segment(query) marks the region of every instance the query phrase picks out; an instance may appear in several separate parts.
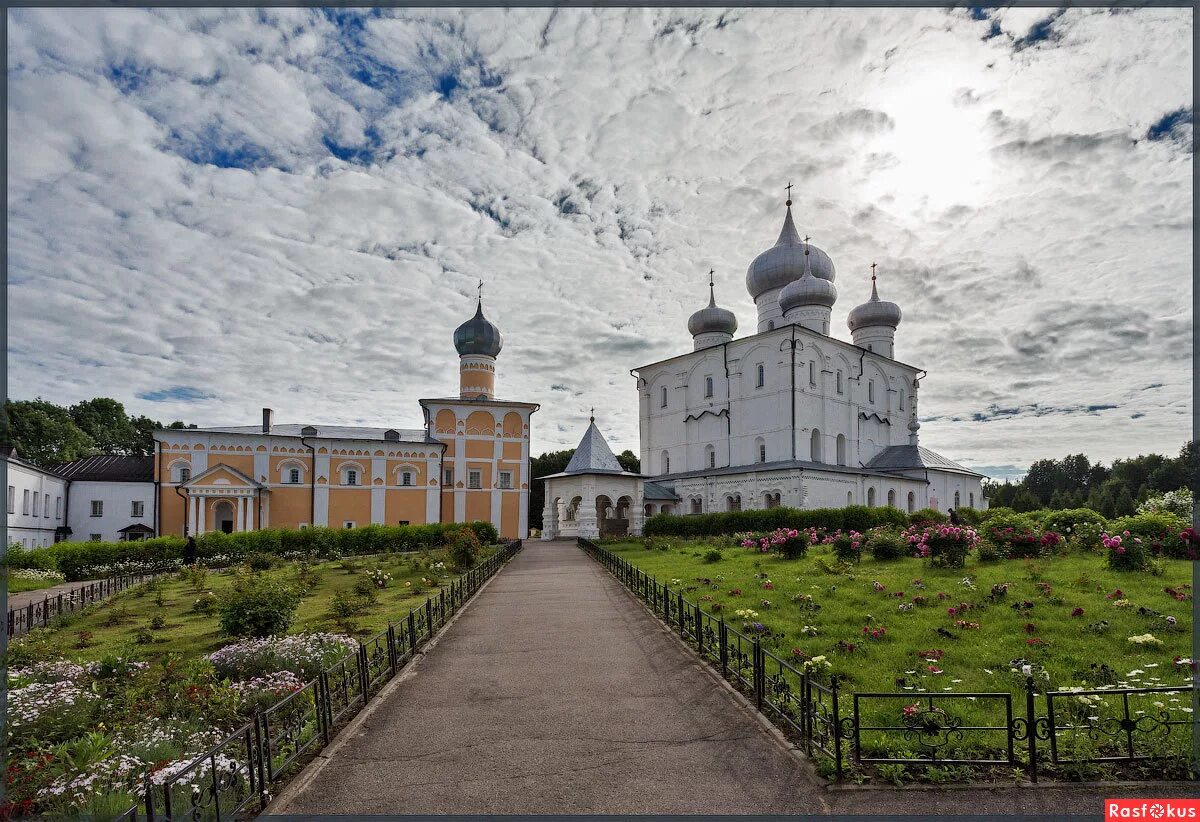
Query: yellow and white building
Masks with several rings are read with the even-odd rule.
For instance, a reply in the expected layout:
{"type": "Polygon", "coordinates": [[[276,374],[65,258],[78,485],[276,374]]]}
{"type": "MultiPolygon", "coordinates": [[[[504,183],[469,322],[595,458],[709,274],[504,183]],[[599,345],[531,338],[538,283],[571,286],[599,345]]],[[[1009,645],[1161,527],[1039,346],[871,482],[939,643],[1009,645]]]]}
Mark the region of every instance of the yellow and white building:
{"type": "Polygon", "coordinates": [[[155,479],[159,489],[158,534],[197,534],[217,530],[236,532],[270,527],[299,528],[310,526],[348,527],[485,520],[494,523],[503,538],[523,538],[528,532],[530,419],[538,404],[495,399],[496,361],[504,340],[498,328],[484,317],[480,302],[474,317],[455,330],[454,341],[460,357],[460,396],[419,400],[426,422],[423,429],[394,429],[274,423],[272,409],[264,409],[262,425],[156,430],[155,479]]]}

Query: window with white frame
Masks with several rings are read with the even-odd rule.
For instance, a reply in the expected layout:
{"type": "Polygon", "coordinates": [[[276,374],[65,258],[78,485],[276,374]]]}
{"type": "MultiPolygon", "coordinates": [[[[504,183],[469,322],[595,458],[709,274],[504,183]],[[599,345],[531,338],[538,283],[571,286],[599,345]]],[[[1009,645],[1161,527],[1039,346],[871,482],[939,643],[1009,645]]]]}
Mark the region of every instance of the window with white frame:
{"type": "Polygon", "coordinates": [[[144,515],[144,501],[135,501],[131,501],[131,518],[142,518],[144,515]]]}
{"type": "Polygon", "coordinates": [[[816,387],[815,370],[815,362],[811,361],[808,364],[808,379],[810,387],[816,387]]]}
{"type": "Polygon", "coordinates": [[[55,519],[59,519],[62,515],[61,511],[62,507],[62,496],[56,496],[55,501],[55,519]]]}
{"type": "Polygon", "coordinates": [[[706,459],[705,461],[708,468],[715,468],[715,448],[711,445],[707,445],[705,449],[706,459]]]}
{"type": "Polygon", "coordinates": [[[9,484],[8,489],[8,498],[7,511],[10,515],[15,513],[15,486],[9,484]]]}
{"type": "Polygon", "coordinates": [[[444,486],[452,486],[454,482],[454,470],[452,467],[444,468],[444,486]]]}
{"type": "Polygon", "coordinates": [[[23,489],[22,502],[22,515],[28,516],[29,514],[30,491],[27,489],[23,489]]]}
{"type": "Polygon", "coordinates": [[[50,505],[51,501],[50,496],[48,493],[44,495],[44,517],[49,518],[51,517],[50,509],[50,505]]]}
{"type": "Polygon", "coordinates": [[[301,469],[298,467],[292,467],[287,470],[287,483],[292,484],[299,484],[301,481],[301,469]]]}
{"type": "Polygon", "coordinates": [[[760,463],[766,463],[766,449],[765,440],[761,437],[756,440],[757,461],[760,463]]]}
{"type": "Polygon", "coordinates": [[[348,529],[352,529],[356,527],[355,521],[343,521],[343,528],[348,529]]]}
{"type": "Polygon", "coordinates": [[[869,379],[868,384],[868,401],[873,404],[875,401],[874,381],[869,379]]]}
{"type": "Polygon", "coordinates": [[[512,489],[512,471],[499,471],[499,488],[504,489],[512,489]]]}
{"type": "Polygon", "coordinates": [[[662,386],[661,391],[660,408],[666,408],[668,404],[668,391],[667,386],[662,386]]]}
{"type": "Polygon", "coordinates": [[[32,511],[32,517],[40,517],[40,493],[36,491],[33,492],[32,511]]]}
{"type": "Polygon", "coordinates": [[[765,365],[761,363],[756,364],[756,388],[763,388],[765,384],[765,365]]]}
{"type": "Polygon", "coordinates": [[[836,371],[836,391],[839,395],[843,393],[843,373],[840,369],[836,371]]]}
{"type": "Polygon", "coordinates": [[[712,376],[705,376],[705,390],[704,394],[705,398],[712,398],[714,395],[714,385],[712,376]]]}
{"type": "Polygon", "coordinates": [[[468,489],[480,489],[482,486],[482,471],[473,469],[468,471],[468,489]]]}
{"type": "Polygon", "coordinates": [[[91,500],[91,517],[103,517],[103,500],[91,500]]]}
{"type": "Polygon", "coordinates": [[[402,471],[400,475],[401,485],[404,486],[412,486],[414,483],[414,476],[412,471],[402,471]]]}

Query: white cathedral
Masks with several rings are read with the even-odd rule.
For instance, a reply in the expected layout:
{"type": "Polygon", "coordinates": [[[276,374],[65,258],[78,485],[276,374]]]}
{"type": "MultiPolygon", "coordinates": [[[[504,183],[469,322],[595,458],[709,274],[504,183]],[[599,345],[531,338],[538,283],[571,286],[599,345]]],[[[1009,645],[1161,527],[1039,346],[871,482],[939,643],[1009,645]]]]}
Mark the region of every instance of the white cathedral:
{"type": "Polygon", "coordinates": [[[734,313],[717,305],[711,278],[709,304],[689,317],[693,351],[635,368],[639,400],[641,477],[621,470],[593,420],[566,472],[547,478],[543,538],[641,532],[645,517],[663,513],[691,514],[784,506],[805,508],[890,505],[909,512],[922,508],[986,508],[981,475],[919,445],[918,388],[924,370],[895,359],[895,336],[903,314],[897,304],[879,299],[873,266],[870,298],[848,314],[852,343],[830,336],[831,310],[837,298],[834,265],[828,254],[798,236],[788,199],[783,227],[775,244],[752,260],[745,281],[759,313],[756,333],[735,339],[738,324],[734,313]]]}

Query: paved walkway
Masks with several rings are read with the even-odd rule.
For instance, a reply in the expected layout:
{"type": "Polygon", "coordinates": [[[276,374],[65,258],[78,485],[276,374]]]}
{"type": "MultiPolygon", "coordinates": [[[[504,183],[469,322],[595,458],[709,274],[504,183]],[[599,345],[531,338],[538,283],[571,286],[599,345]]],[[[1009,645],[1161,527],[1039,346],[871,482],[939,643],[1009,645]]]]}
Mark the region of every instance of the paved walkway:
{"type": "Polygon", "coordinates": [[[268,809],[273,814],[468,813],[975,813],[1100,812],[1102,794],[1074,790],[826,791],[811,775],[811,769],[788,752],[701,667],[700,663],[610,576],[570,542],[530,542],[461,615],[410,676],[367,710],[359,726],[321,755],[268,809]]]}
{"type": "Polygon", "coordinates": [[[84,580],[86,581],[67,582],[49,587],[24,592],[8,594],[8,608],[14,610],[25,607],[31,602],[41,603],[48,597],[53,600],[60,593],[66,594],[71,590],[85,586],[92,582],[99,582],[103,580],[84,580]]]}

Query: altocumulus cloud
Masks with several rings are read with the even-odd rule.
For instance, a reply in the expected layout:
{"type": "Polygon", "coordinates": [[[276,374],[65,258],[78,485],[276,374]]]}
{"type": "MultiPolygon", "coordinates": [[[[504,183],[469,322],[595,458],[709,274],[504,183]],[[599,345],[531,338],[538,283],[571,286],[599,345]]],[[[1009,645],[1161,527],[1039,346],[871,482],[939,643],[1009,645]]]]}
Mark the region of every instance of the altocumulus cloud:
{"type": "Polygon", "coordinates": [[[1190,374],[1191,16],[1184,10],[806,10],[120,11],[13,10],[8,17],[10,395],[66,401],[112,394],[139,412],[203,423],[253,423],[260,405],[274,405],[281,420],[419,426],[418,398],[456,390],[452,329],[470,315],[476,280],[483,279],[487,311],[507,335],[499,376],[502,396],[543,402],[534,430],[534,451],[574,445],[591,404],[616,448],[637,447],[636,399],[628,368],[690,349],[685,318],[705,302],[705,273],[716,268],[718,296],[751,329],[755,312],[743,285],[745,265],[777,236],[784,183],[794,181],[799,226],[835,259],[840,277],[834,328],[867,292],[867,265],[879,262],[881,292],[904,307],[897,356],[931,370],[922,397],[923,441],[948,455],[1007,475],[1033,459],[1081,450],[1103,459],[1147,450],[1174,451],[1188,435],[1190,374]]]}

